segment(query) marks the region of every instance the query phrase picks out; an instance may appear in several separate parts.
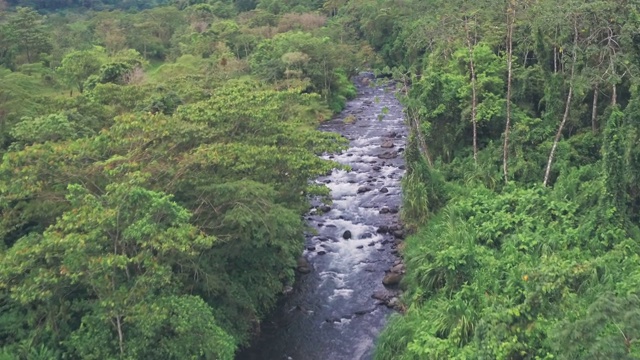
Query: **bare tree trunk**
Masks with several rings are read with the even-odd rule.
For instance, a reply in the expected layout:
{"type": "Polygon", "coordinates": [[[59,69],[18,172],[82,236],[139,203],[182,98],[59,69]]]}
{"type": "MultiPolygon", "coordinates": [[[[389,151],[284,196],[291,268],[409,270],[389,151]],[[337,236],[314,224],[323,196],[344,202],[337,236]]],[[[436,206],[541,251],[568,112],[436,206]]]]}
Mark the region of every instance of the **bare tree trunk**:
{"type": "Polygon", "coordinates": [[[617,104],[617,89],[616,84],[613,84],[612,87],[612,98],[611,105],[614,106],[617,104]]]}
{"type": "Polygon", "coordinates": [[[598,129],[597,124],[597,108],[598,104],[599,86],[597,82],[594,86],[594,90],[592,106],[592,114],[591,119],[592,127],[592,131],[594,134],[597,133],[598,129]]]}
{"type": "Polygon", "coordinates": [[[121,357],[122,359],[124,356],[124,338],[122,329],[121,316],[118,315],[116,318],[118,335],[119,339],[119,345],[121,357]]]}
{"type": "Polygon", "coordinates": [[[515,19],[515,4],[511,1],[509,1],[509,6],[507,10],[508,33],[507,36],[507,63],[508,71],[507,94],[506,105],[507,109],[505,130],[504,132],[503,155],[503,171],[505,183],[508,183],[508,158],[509,136],[511,117],[511,93],[512,73],[513,31],[515,19]]]}
{"type": "Polygon", "coordinates": [[[576,59],[576,50],[578,39],[578,34],[577,21],[574,17],[574,33],[573,56],[570,74],[569,90],[565,106],[565,109],[561,123],[556,134],[548,160],[546,168],[543,182],[543,186],[547,187],[550,174],[551,167],[555,154],[556,149],[562,134],[562,131],[566,123],[569,114],[573,91],[573,86],[574,74],[576,59]]]}
{"type": "Polygon", "coordinates": [[[418,144],[420,151],[423,156],[427,161],[430,167],[433,167],[433,163],[431,157],[428,147],[420,128],[419,120],[417,115],[412,115],[408,113],[407,114],[409,117],[411,125],[413,126],[418,140],[418,144]]]}
{"type": "Polygon", "coordinates": [[[476,78],[474,62],[473,55],[473,48],[470,37],[471,37],[466,20],[465,21],[465,27],[467,38],[467,42],[470,59],[469,60],[469,65],[471,74],[472,96],[472,105],[471,112],[473,131],[473,152],[474,162],[477,166],[478,145],[477,147],[477,99],[476,78]]]}

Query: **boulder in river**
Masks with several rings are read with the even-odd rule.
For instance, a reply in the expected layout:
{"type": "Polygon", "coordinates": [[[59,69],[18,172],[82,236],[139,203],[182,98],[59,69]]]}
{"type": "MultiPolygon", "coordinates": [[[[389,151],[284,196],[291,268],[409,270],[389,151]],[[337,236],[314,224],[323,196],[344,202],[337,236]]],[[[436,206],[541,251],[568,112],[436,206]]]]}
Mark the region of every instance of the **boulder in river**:
{"type": "Polygon", "coordinates": [[[390,270],[391,273],[402,274],[404,274],[405,270],[405,266],[403,263],[399,263],[399,264],[393,266],[390,270]]]}
{"type": "Polygon", "coordinates": [[[380,209],[379,213],[382,214],[386,214],[390,213],[390,209],[388,207],[384,207],[380,209]]]}
{"type": "Polygon", "coordinates": [[[392,308],[397,308],[400,306],[400,302],[398,298],[397,297],[393,297],[386,303],[387,307],[392,308]]]}
{"type": "Polygon", "coordinates": [[[383,143],[381,146],[383,148],[392,148],[394,147],[394,143],[390,140],[388,140],[384,142],[383,143]]]}
{"type": "Polygon", "coordinates": [[[358,188],[357,193],[359,194],[368,192],[372,190],[370,187],[366,186],[362,186],[358,188]]]}
{"type": "Polygon", "coordinates": [[[385,302],[389,301],[390,299],[394,297],[394,294],[388,290],[384,289],[380,289],[382,290],[375,290],[371,297],[374,299],[379,300],[385,302]]]}
{"type": "Polygon", "coordinates": [[[352,234],[350,230],[345,230],[347,231],[344,231],[343,235],[343,239],[347,240],[351,238],[352,236],[352,234]]]}
{"type": "Polygon", "coordinates": [[[327,205],[321,205],[319,208],[319,210],[323,212],[323,213],[327,213],[331,211],[331,206],[327,205]]]}
{"type": "Polygon", "coordinates": [[[393,159],[397,157],[399,153],[391,151],[387,151],[378,155],[378,158],[383,159],[393,159]]]}
{"type": "Polygon", "coordinates": [[[385,225],[380,226],[377,230],[377,233],[381,234],[388,233],[389,231],[389,227],[385,225]]]}
{"type": "Polygon", "coordinates": [[[311,272],[311,266],[306,258],[302,256],[300,256],[297,260],[297,271],[303,274],[306,274],[311,272]]]}
{"type": "Polygon", "coordinates": [[[388,191],[389,191],[387,187],[383,187],[378,191],[381,193],[388,193],[388,191]]]}
{"type": "Polygon", "coordinates": [[[399,284],[403,277],[403,275],[401,274],[393,273],[389,273],[387,274],[386,274],[382,281],[383,285],[388,286],[394,286],[399,284]]]}

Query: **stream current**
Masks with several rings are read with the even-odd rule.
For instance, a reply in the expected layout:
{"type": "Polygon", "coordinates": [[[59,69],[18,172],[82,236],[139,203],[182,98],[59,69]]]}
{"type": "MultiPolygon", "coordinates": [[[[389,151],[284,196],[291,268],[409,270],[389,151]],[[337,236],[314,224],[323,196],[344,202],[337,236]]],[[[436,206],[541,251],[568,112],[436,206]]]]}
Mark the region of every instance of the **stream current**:
{"type": "Polygon", "coordinates": [[[347,103],[345,108],[336,118],[323,124],[320,129],[341,134],[350,141],[349,148],[339,154],[327,154],[322,157],[351,166],[351,171],[335,170],[329,175],[315,179],[330,188],[333,203],[325,205],[316,200],[306,217],[308,225],[317,231],[307,234],[303,256],[308,262],[309,273],[299,274],[293,290],[282,300],[274,314],[263,322],[260,339],[249,349],[238,355],[240,360],[363,360],[372,358],[376,339],[393,310],[387,304],[396,294],[397,290],[385,287],[382,281],[389,269],[398,264],[397,247],[403,236],[398,213],[401,202],[401,179],[404,173],[403,153],[407,134],[403,118],[402,108],[395,96],[395,85],[391,83],[379,85],[371,74],[362,74],[355,79],[358,92],[357,97],[347,103]]]}

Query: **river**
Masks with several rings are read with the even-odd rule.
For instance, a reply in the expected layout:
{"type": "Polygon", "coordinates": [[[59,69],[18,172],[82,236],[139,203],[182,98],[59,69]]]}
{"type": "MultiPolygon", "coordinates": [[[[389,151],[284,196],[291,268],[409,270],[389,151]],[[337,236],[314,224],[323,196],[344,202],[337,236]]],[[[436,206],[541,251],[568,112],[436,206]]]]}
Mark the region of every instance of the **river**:
{"type": "Polygon", "coordinates": [[[291,292],[283,299],[274,313],[262,325],[260,338],[255,345],[238,356],[239,360],[345,360],[372,359],[376,339],[393,310],[398,290],[392,286],[383,285],[383,278],[394,283],[404,270],[397,255],[397,248],[404,234],[399,222],[398,210],[401,204],[401,179],[404,173],[403,153],[407,134],[401,106],[395,96],[393,83],[378,84],[372,74],[362,74],[355,79],[358,96],[347,103],[345,108],[338,116],[322,125],[322,130],[340,133],[350,141],[349,148],[339,154],[327,154],[322,156],[350,166],[352,171],[334,170],[331,174],[314,180],[329,186],[333,204],[322,204],[315,200],[314,206],[306,216],[308,225],[315,230],[307,233],[305,250],[301,258],[297,281],[291,292]]]}

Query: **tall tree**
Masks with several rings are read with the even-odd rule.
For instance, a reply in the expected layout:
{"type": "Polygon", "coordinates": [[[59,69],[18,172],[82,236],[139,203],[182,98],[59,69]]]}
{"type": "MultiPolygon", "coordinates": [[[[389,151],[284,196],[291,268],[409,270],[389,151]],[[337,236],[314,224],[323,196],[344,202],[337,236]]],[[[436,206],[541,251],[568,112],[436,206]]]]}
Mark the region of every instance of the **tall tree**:
{"type": "Polygon", "coordinates": [[[9,18],[8,23],[11,28],[11,33],[19,51],[21,51],[26,57],[26,62],[30,63],[36,60],[38,55],[51,49],[51,42],[42,18],[35,10],[25,7],[18,7],[15,12],[9,18]]]}
{"type": "Polygon", "coordinates": [[[556,133],[548,159],[543,181],[543,186],[548,186],[552,163],[554,158],[558,143],[562,135],[562,132],[569,116],[574,88],[575,70],[577,60],[578,38],[579,35],[577,15],[574,13],[572,17],[573,29],[573,37],[572,50],[571,65],[568,83],[569,88],[565,104],[565,108],[561,122],[556,133]]]}
{"type": "Polygon", "coordinates": [[[73,51],[66,54],[62,61],[60,66],[56,69],[70,86],[76,87],[80,93],[83,93],[85,81],[92,75],[97,74],[106,56],[100,47],[89,50],[85,50],[73,51]]]}
{"type": "Polygon", "coordinates": [[[506,106],[506,119],[503,143],[503,174],[505,182],[509,182],[508,171],[509,147],[509,134],[511,126],[511,115],[512,117],[511,103],[513,70],[513,41],[516,13],[516,5],[514,0],[507,0],[508,2],[506,13],[507,31],[506,43],[507,53],[507,83],[506,106]]]}

